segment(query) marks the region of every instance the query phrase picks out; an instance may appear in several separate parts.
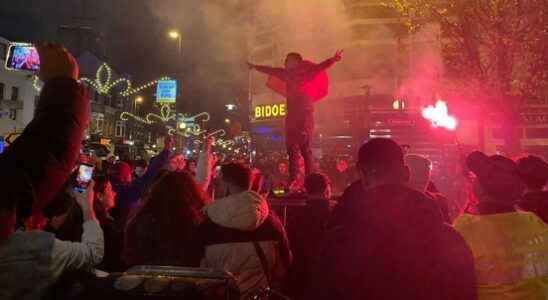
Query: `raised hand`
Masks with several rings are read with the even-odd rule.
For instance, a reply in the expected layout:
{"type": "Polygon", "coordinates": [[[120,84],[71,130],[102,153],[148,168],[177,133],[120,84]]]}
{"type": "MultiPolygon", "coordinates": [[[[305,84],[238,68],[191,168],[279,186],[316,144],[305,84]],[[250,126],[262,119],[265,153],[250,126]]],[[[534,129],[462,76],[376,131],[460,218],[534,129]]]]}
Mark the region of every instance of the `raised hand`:
{"type": "Polygon", "coordinates": [[[45,82],[55,78],[71,78],[78,81],[79,73],[79,66],[75,59],[65,48],[58,44],[44,44],[36,46],[40,59],[40,67],[39,76],[41,80],[45,82]]]}
{"type": "Polygon", "coordinates": [[[75,199],[77,204],[81,207],[83,214],[85,220],[95,219],[94,206],[94,188],[95,182],[92,180],[89,184],[85,192],[81,193],[73,190],[73,195],[75,199]]]}
{"type": "Polygon", "coordinates": [[[333,57],[334,60],[338,62],[339,61],[343,58],[342,57],[343,49],[339,49],[339,51],[338,49],[333,57]]]}

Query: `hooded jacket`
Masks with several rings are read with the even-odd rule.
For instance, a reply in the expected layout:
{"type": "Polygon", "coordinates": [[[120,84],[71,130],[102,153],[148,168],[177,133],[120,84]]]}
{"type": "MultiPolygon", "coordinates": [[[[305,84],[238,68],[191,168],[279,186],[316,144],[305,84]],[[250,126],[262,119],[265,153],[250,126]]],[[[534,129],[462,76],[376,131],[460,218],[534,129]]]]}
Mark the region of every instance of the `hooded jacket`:
{"type": "MultiPolygon", "coordinates": [[[[285,83],[284,91],[287,101],[287,109],[288,113],[285,121],[286,131],[286,139],[288,139],[290,144],[296,143],[301,137],[302,133],[310,134],[313,130],[314,126],[314,119],[313,115],[314,109],[314,102],[318,100],[327,94],[328,82],[326,75],[318,76],[336,62],[332,57],[318,64],[315,64],[304,60],[298,67],[290,70],[283,68],[276,68],[265,66],[254,66],[257,71],[270,75],[285,83]]],[[[273,84],[266,85],[273,88],[273,84]]]]}
{"type": "Polygon", "coordinates": [[[367,191],[367,199],[354,203],[355,213],[339,221],[339,226],[331,228],[327,234],[324,245],[309,282],[306,296],[310,299],[421,299],[476,299],[474,265],[471,253],[462,237],[449,225],[444,224],[438,208],[433,201],[422,193],[401,185],[384,185],[367,191]],[[337,274],[331,276],[325,274],[337,274]]]}
{"type": "Polygon", "coordinates": [[[463,214],[455,220],[455,228],[464,238],[471,249],[474,256],[475,267],[478,284],[478,294],[480,299],[545,299],[548,294],[548,226],[538,217],[534,213],[517,211],[484,215],[463,214]]]}
{"type": "Polygon", "coordinates": [[[253,244],[253,240],[257,241],[262,249],[268,262],[268,269],[273,282],[280,282],[290,264],[292,259],[286,234],[280,221],[269,209],[265,199],[257,193],[249,191],[218,199],[205,208],[209,220],[203,223],[200,231],[203,238],[204,254],[200,267],[220,269],[230,272],[235,276],[242,295],[242,299],[249,299],[253,293],[268,285],[260,260],[253,244]]]}

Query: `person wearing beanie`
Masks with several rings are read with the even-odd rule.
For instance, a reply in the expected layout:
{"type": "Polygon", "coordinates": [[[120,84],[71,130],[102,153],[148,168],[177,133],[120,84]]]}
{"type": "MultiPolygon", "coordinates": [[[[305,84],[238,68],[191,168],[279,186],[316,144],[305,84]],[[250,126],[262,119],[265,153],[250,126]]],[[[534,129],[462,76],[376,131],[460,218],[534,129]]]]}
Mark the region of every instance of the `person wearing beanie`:
{"type": "Polygon", "coordinates": [[[358,156],[358,166],[361,178],[362,196],[361,202],[353,200],[353,210],[346,210],[347,214],[339,220],[337,226],[330,229],[326,234],[320,255],[312,270],[306,294],[309,299],[469,299],[476,299],[476,285],[472,255],[461,236],[450,226],[444,223],[439,209],[433,200],[420,191],[408,187],[409,171],[404,162],[404,154],[400,146],[391,139],[374,138],[370,140],[360,148],[358,156]],[[335,274],[328,277],[324,274],[335,274]]]}
{"type": "Polygon", "coordinates": [[[464,213],[455,220],[455,228],[464,238],[472,251],[474,257],[479,299],[545,299],[548,294],[548,226],[538,217],[534,213],[518,211],[516,207],[524,189],[518,170],[517,164],[508,158],[498,155],[488,156],[481,152],[476,151],[471,153],[466,160],[468,168],[476,177],[473,189],[475,200],[471,202],[464,213]]]}
{"type": "Polygon", "coordinates": [[[543,189],[545,187],[548,180],[548,164],[540,157],[531,155],[518,159],[517,164],[519,174],[525,186],[525,191],[521,199],[518,204],[519,208],[523,210],[532,212],[541,218],[544,222],[548,224],[548,192],[543,189]]]}

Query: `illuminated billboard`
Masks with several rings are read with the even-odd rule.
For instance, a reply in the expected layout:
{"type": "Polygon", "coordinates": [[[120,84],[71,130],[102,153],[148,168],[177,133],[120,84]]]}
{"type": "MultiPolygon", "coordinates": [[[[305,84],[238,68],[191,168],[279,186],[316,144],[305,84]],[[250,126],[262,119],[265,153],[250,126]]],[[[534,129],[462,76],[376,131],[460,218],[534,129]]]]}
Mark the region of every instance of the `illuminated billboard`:
{"type": "Polygon", "coordinates": [[[177,81],[175,80],[160,80],[157,82],[156,101],[158,103],[174,103],[176,102],[177,90],[177,81]]]}
{"type": "Polygon", "coordinates": [[[286,103],[277,103],[275,104],[270,104],[256,105],[253,110],[253,118],[255,121],[268,120],[277,119],[281,119],[285,117],[287,113],[286,107],[286,103]]]}

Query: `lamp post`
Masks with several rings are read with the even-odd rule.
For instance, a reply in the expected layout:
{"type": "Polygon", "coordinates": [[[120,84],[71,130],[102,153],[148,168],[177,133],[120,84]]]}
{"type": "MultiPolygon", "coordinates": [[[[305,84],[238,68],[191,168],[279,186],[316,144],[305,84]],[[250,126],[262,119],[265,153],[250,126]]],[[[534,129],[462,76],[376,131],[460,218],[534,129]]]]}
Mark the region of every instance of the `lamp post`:
{"type": "Polygon", "coordinates": [[[137,104],[139,104],[143,102],[143,97],[141,96],[139,96],[135,98],[134,103],[134,114],[137,114],[137,104]]]}
{"type": "MultiPolygon", "coordinates": [[[[131,109],[133,110],[133,114],[137,115],[137,105],[138,103],[142,103],[144,100],[142,96],[138,96],[132,101],[132,105],[131,109]]],[[[130,130],[130,137],[129,135],[130,140],[133,140],[135,137],[135,133],[138,131],[137,126],[137,122],[133,121],[130,125],[131,125],[130,130]]]]}
{"type": "MultiPolygon", "coordinates": [[[[176,74],[178,74],[178,79],[181,79],[180,77],[182,77],[180,73],[180,71],[182,63],[182,38],[181,34],[178,30],[174,29],[173,29],[168,32],[168,36],[172,39],[177,41],[177,50],[178,48],[177,61],[178,65],[176,74]]],[[[179,81],[178,85],[179,83],[180,85],[180,80],[179,81]]]]}
{"type": "Polygon", "coordinates": [[[171,30],[168,32],[168,36],[172,39],[177,40],[178,48],[178,53],[180,57],[182,50],[182,44],[181,35],[179,31],[177,30],[171,30]]]}

